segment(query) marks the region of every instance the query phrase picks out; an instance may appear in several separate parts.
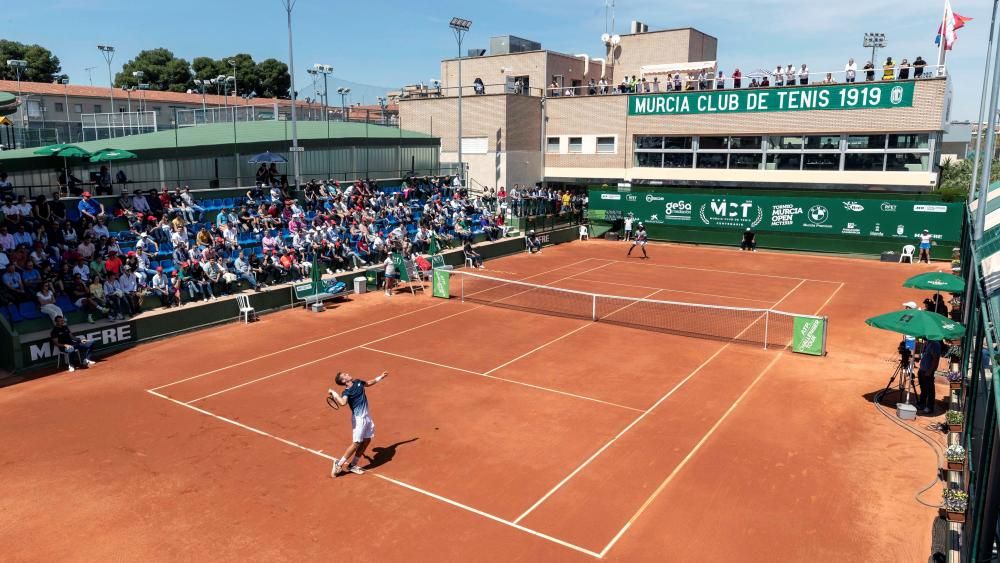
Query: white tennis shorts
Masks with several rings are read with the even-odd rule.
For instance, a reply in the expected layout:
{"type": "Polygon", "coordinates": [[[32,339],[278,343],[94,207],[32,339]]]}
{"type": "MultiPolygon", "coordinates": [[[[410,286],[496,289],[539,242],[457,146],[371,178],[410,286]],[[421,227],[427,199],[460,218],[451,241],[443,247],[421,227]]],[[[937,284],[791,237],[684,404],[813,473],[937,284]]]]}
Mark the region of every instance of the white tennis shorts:
{"type": "Polygon", "coordinates": [[[633,246],[645,246],[647,243],[647,241],[643,240],[634,240],[633,242],[633,246]]]}
{"type": "Polygon", "coordinates": [[[375,425],[371,417],[367,415],[363,416],[352,416],[352,441],[358,443],[374,437],[375,429],[375,425]]]}

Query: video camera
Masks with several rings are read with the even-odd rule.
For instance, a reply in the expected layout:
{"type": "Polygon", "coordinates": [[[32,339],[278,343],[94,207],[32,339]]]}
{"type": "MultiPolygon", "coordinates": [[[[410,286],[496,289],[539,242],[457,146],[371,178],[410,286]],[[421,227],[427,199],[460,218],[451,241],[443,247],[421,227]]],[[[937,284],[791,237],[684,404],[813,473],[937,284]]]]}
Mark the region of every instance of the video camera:
{"type": "Polygon", "coordinates": [[[905,339],[898,344],[897,351],[900,356],[900,362],[905,365],[909,365],[912,355],[913,351],[908,347],[905,339]]]}

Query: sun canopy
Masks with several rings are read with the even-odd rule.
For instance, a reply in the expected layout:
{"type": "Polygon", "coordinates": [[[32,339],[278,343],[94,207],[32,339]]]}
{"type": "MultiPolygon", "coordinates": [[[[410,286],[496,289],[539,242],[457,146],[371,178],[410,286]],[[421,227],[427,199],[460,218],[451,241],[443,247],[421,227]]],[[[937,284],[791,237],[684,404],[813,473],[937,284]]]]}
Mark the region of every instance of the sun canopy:
{"type": "Polygon", "coordinates": [[[867,319],[866,324],[878,328],[911,336],[935,340],[953,339],[959,338],[965,334],[965,326],[936,313],[917,309],[904,309],[904,310],[887,313],[867,319]]]}

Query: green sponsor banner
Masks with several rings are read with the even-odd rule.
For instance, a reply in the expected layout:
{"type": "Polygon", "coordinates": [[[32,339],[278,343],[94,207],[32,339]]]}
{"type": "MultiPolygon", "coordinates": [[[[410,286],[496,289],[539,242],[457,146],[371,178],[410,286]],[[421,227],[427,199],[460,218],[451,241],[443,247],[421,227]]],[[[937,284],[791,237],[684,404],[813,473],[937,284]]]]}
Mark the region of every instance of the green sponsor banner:
{"type": "Polygon", "coordinates": [[[705,229],[740,230],[751,228],[757,231],[820,234],[914,242],[923,229],[929,230],[937,241],[957,242],[961,238],[963,203],[926,202],[911,200],[875,199],[852,199],[848,197],[817,196],[813,197],[794,196],[722,194],[699,194],[689,190],[646,192],[622,192],[594,189],[589,194],[589,217],[596,220],[614,221],[629,216],[650,226],[665,225],[705,229]]]}
{"type": "Polygon", "coordinates": [[[915,83],[911,81],[894,82],[880,82],[834,85],[823,85],[766,89],[721,90],[667,93],[629,96],[628,116],[710,114],[828,110],[843,110],[912,107],[915,83]]]}
{"type": "Polygon", "coordinates": [[[391,258],[397,273],[401,282],[411,282],[404,258],[399,252],[391,254],[391,258]]]}
{"type": "Polygon", "coordinates": [[[824,339],[826,319],[809,317],[795,317],[793,321],[793,332],[792,351],[796,353],[819,356],[824,354],[824,339]]]}
{"type": "Polygon", "coordinates": [[[446,270],[434,269],[432,277],[432,295],[439,298],[450,299],[450,273],[446,270]]]}

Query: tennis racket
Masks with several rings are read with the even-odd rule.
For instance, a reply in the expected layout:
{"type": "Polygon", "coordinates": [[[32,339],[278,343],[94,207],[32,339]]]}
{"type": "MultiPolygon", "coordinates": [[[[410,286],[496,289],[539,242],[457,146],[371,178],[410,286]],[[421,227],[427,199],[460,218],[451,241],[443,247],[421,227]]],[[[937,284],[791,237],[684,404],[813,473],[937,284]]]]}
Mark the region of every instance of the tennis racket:
{"type": "Polygon", "coordinates": [[[339,410],[340,406],[336,400],[329,392],[326,396],[326,401],[329,406],[335,410],[339,410]]]}

